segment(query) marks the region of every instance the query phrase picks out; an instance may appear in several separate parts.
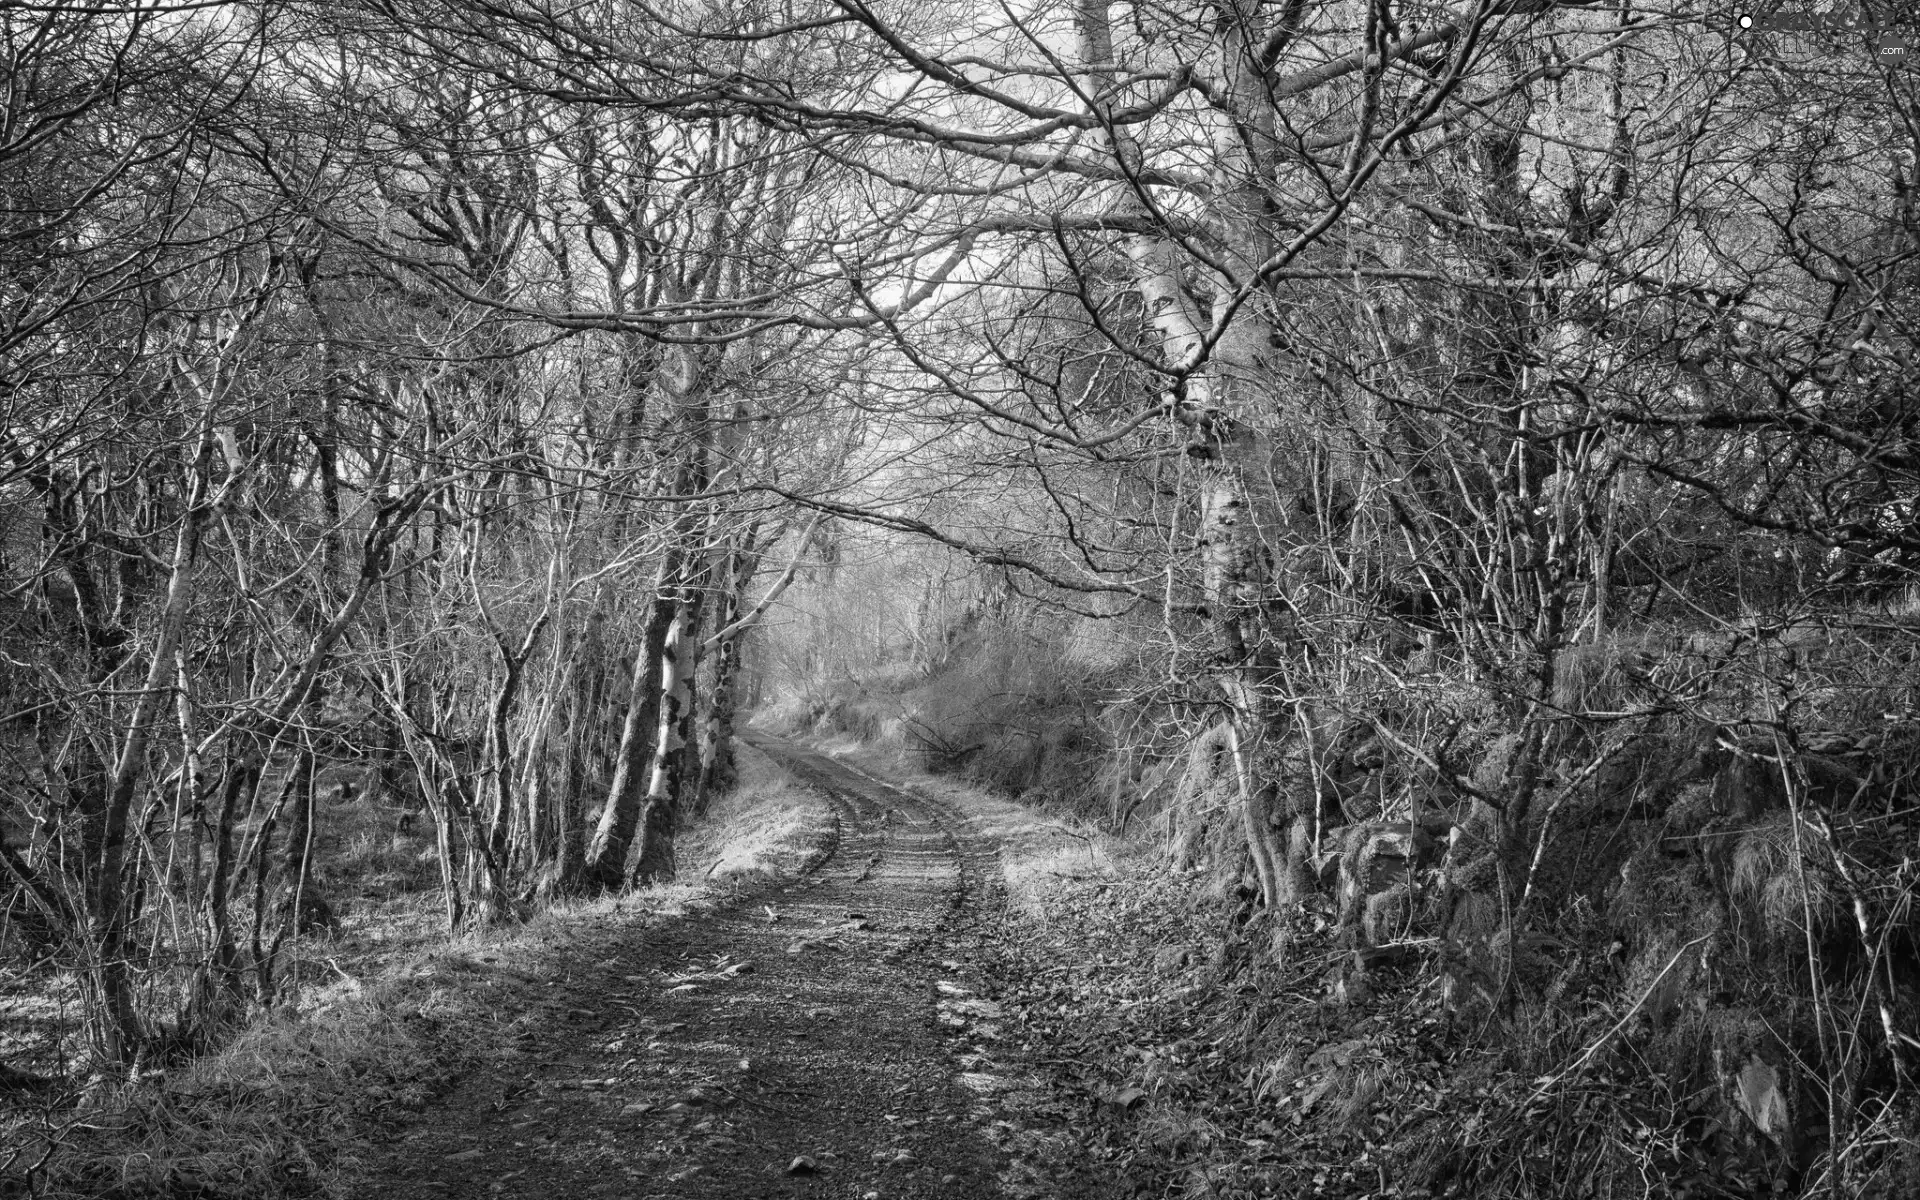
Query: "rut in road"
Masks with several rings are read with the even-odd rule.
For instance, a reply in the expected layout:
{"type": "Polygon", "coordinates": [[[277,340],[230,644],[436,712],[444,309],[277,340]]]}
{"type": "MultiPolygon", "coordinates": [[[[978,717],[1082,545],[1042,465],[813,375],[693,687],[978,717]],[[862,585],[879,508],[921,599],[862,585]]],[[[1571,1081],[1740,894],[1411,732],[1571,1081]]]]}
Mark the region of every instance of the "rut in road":
{"type": "Polygon", "coordinates": [[[957,1079],[952,1041],[939,1022],[991,1015],[991,1005],[968,998],[961,956],[968,923],[997,901],[995,850],[945,806],[762,734],[753,743],[827,797],[835,810],[839,834],[830,855],[804,879],[726,907],[643,928],[614,929],[605,942],[572,950],[531,1004],[536,1016],[510,1069],[474,1074],[386,1148],[361,1194],[409,1197],[910,1197],[998,1195],[995,1154],[981,1132],[977,1100],[957,1079]]]}

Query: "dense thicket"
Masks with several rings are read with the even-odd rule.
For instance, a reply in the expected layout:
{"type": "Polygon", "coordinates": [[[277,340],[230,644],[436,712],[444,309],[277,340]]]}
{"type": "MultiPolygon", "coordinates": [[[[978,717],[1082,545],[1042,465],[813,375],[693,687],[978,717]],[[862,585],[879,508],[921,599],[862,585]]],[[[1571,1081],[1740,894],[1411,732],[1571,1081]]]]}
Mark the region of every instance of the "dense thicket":
{"type": "Polygon", "coordinates": [[[726,782],[738,697],[771,684],[790,719],[863,730],[1005,785],[1164,829],[1178,866],[1211,865],[1277,961],[1293,952],[1300,910],[1333,900],[1341,989],[1414,954],[1451,1013],[1503,1019],[1602,977],[1587,1017],[1651,1022],[1641,1061],[1697,1083],[1823,1187],[1883,1180],[1914,1119],[1907,1075],[1920,1032],[1911,850],[1920,433],[1914,361],[1917,113],[1911,72],[1851,33],[1740,33],[1720,5],[1532,0],[937,4],[369,1],[7,6],[0,199],[0,774],[10,947],[78,973],[102,1069],[192,1052],[277,991],[284,943],[335,919],[308,849],[345,762],[433,820],[449,923],[506,920],[553,896],[671,878],[676,822],[726,782]],[[802,614],[769,638],[754,626],[801,562],[802,614]]]}

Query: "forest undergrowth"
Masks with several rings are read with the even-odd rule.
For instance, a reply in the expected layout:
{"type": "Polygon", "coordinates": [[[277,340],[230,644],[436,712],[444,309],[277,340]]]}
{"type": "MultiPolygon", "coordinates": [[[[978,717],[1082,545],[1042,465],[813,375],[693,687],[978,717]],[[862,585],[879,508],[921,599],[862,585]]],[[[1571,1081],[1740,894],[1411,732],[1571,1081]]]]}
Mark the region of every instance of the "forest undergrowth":
{"type": "MultiPolygon", "coordinates": [[[[430,832],[399,824],[376,793],[336,807],[317,857],[341,919],[336,932],[309,936],[293,947],[291,1001],[234,1032],[224,1047],[174,1070],[148,1069],[125,1083],[92,1082],[84,1089],[23,1084],[0,1098],[0,1197],[78,1198],[244,1197],[248,1200],[343,1196],[365,1139],[397,1116],[422,1110],[463,1076],[503,1056],[522,1035],[558,961],[594,943],[801,872],[827,852],[835,832],[831,811],[762,755],[745,748],[740,787],[718,799],[683,841],[684,882],[550,907],[523,924],[494,926],[447,937],[430,832]]],[[[55,1071],[79,1049],[66,979],[56,973],[9,970],[0,995],[9,1022],[8,1060],[55,1071]]]]}

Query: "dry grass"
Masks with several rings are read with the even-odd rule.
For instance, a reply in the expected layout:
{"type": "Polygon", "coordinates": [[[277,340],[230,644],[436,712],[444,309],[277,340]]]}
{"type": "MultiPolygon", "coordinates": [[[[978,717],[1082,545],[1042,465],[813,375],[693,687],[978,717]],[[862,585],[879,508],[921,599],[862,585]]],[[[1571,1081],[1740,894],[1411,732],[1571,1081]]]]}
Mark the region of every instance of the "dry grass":
{"type": "Polygon", "coordinates": [[[1844,918],[1830,872],[1813,857],[1813,848],[1824,845],[1817,831],[1803,823],[1798,833],[1805,860],[1796,868],[1794,818],[1783,810],[1743,833],[1736,843],[1732,858],[1731,888],[1734,898],[1762,916],[1767,933],[1784,943],[1803,935],[1809,913],[1818,934],[1844,918]]]}
{"type": "Polygon", "coordinates": [[[743,745],[739,756],[740,786],[715,802],[705,820],[687,835],[685,853],[689,862],[703,863],[704,878],[716,885],[748,886],[768,880],[793,877],[812,867],[828,853],[838,832],[835,820],[819,799],[759,752],[743,745]]]}

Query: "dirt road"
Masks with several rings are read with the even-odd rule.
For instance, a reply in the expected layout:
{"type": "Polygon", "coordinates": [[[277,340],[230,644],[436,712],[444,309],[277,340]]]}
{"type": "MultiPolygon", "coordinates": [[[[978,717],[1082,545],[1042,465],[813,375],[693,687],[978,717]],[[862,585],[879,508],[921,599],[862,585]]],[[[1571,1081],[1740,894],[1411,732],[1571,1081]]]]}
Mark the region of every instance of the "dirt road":
{"type": "Polygon", "coordinates": [[[993,847],[967,832],[962,817],[941,805],[775,739],[754,737],[755,744],[829,799],[839,820],[835,849],[806,878],[727,907],[620,933],[578,949],[506,1002],[528,1006],[517,1053],[501,1070],[477,1072],[394,1137],[370,1166],[364,1194],[411,1198],[572,1197],[975,1197],[999,1195],[996,1158],[983,1129],[988,1114],[960,1078],[967,1037],[993,1021],[993,1006],[973,996],[966,961],[972,923],[992,910],[998,880],[993,847]]]}

